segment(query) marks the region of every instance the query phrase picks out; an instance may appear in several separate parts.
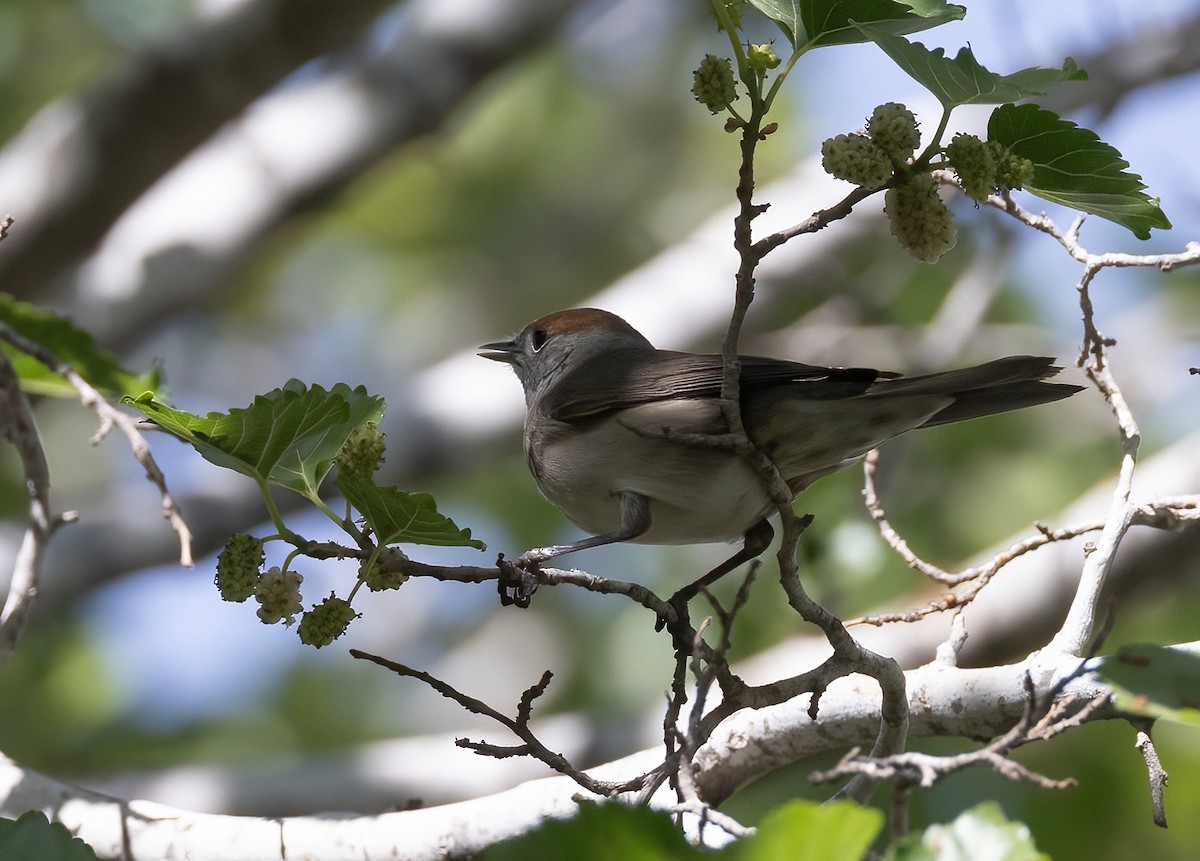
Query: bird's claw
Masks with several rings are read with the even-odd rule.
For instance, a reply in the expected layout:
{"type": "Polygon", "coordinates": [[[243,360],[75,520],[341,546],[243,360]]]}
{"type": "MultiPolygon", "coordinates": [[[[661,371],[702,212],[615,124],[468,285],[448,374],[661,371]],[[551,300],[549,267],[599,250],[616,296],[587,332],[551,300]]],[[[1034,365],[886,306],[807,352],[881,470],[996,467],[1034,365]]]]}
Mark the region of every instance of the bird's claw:
{"type": "Polygon", "coordinates": [[[666,612],[658,614],[655,625],[655,631],[660,632],[665,629],[671,632],[673,636],[678,636],[681,623],[684,628],[688,627],[689,621],[688,602],[691,596],[684,590],[679,590],[668,600],[666,612]]]}
{"type": "Polygon", "coordinates": [[[503,554],[498,555],[497,564],[500,574],[498,581],[498,592],[502,606],[514,605],[522,609],[530,607],[533,594],[538,587],[539,560],[525,554],[512,561],[506,560],[503,554]]]}

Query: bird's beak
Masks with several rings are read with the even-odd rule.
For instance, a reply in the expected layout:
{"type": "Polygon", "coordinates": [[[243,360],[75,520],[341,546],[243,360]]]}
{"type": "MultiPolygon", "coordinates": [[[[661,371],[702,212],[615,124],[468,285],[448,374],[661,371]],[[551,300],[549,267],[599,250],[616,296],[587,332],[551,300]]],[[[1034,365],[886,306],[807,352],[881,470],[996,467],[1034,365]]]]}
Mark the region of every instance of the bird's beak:
{"type": "Polygon", "coordinates": [[[478,349],[478,355],[491,360],[512,364],[520,351],[514,339],[499,341],[481,345],[478,349]]]}

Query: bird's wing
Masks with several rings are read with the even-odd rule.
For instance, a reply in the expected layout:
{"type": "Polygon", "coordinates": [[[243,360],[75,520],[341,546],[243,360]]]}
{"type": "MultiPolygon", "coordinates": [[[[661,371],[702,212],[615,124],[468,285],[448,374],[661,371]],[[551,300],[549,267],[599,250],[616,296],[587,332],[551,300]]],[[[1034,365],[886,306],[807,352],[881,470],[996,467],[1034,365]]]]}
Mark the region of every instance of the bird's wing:
{"type": "MultiPolygon", "coordinates": [[[[606,361],[586,364],[556,383],[544,404],[552,417],[565,422],[576,421],[611,411],[664,400],[718,398],[722,388],[723,368],[721,356],[657,351],[651,358],[641,354],[633,362],[613,361],[611,354],[606,361]],[[569,379],[577,373],[579,384],[569,379]]],[[[863,368],[830,368],[762,357],[743,356],[740,381],[743,392],[784,384],[804,383],[801,396],[816,399],[851,397],[862,394],[873,384],[900,375],[863,368]]]]}

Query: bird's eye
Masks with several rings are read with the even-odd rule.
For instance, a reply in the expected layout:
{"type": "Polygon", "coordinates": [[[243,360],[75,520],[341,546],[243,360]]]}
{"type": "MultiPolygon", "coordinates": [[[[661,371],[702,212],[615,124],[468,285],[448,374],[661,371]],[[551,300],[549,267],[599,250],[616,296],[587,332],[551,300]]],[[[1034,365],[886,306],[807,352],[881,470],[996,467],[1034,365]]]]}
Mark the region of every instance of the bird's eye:
{"type": "Polygon", "coordinates": [[[531,344],[534,352],[539,352],[546,343],[549,337],[548,333],[543,329],[536,329],[531,334],[531,344]]]}

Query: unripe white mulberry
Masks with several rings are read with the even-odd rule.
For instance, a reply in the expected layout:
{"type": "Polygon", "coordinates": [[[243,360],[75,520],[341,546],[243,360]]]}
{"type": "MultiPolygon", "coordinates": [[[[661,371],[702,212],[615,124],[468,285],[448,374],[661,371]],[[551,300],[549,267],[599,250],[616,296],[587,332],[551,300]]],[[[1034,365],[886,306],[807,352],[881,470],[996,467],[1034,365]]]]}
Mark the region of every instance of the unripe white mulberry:
{"type": "Polygon", "coordinates": [[[920,143],[920,135],[915,115],[903,104],[889,102],[875,108],[867,124],[869,138],[895,165],[903,165],[911,158],[920,143]]]}
{"type": "Polygon", "coordinates": [[[702,59],[700,66],[693,72],[694,82],[692,92],[696,99],[714,114],[726,109],[738,98],[734,76],[730,60],[709,54],[702,59]]]}
{"type": "Polygon", "coordinates": [[[224,601],[243,602],[253,595],[260,575],[260,568],[265,558],[262,540],[245,533],[238,533],[231,537],[217,558],[215,582],[224,601]]]}
{"type": "Polygon", "coordinates": [[[359,578],[372,592],[399,588],[408,578],[407,574],[401,573],[398,565],[408,560],[405,554],[397,548],[387,548],[376,561],[370,564],[366,560],[361,564],[359,570],[359,578]]]}
{"type": "Polygon", "coordinates": [[[987,144],[996,168],[996,184],[999,189],[1012,189],[1019,190],[1033,181],[1035,168],[1031,160],[1011,153],[1004,145],[990,140],[987,144]]]}
{"type": "Polygon", "coordinates": [[[953,168],[965,193],[975,201],[983,201],[996,190],[997,183],[995,162],[991,148],[979,138],[973,135],[960,133],[955,136],[945,149],[946,156],[953,168]]]}
{"type": "Polygon", "coordinates": [[[384,434],[373,424],[363,424],[344,444],[335,461],[339,472],[348,476],[358,476],[369,478],[378,468],[383,459],[385,444],[384,434]]]}
{"type": "Polygon", "coordinates": [[[257,614],[264,624],[274,624],[284,619],[287,625],[293,623],[295,614],[300,612],[303,606],[300,586],[304,577],[295,571],[283,571],[276,565],[260,577],[255,590],[255,596],[260,605],[257,614]]]}
{"type": "Polygon", "coordinates": [[[302,643],[319,648],[323,647],[344,634],[350,623],[358,615],[346,600],[331,595],[303,615],[297,629],[297,633],[302,643]]]}
{"type": "Polygon", "coordinates": [[[950,213],[940,198],[936,181],[929,173],[922,173],[910,177],[901,185],[888,189],[885,195],[885,209],[892,233],[913,257],[924,262],[933,263],[954,246],[956,239],[954,223],[950,213]]]}
{"type": "Polygon", "coordinates": [[[831,175],[867,189],[879,189],[892,179],[893,166],[886,154],[864,135],[854,133],[839,135],[822,142],[822,167],[831,175]]]}

